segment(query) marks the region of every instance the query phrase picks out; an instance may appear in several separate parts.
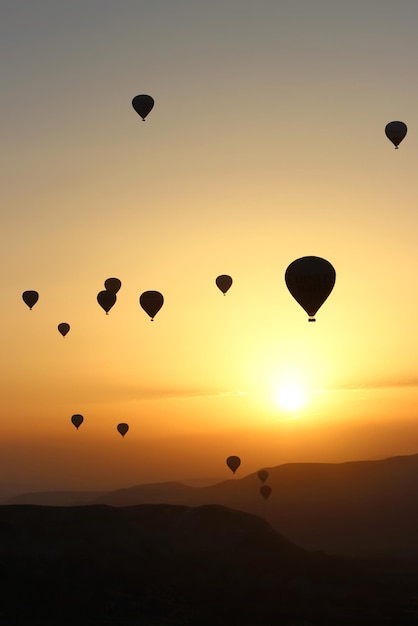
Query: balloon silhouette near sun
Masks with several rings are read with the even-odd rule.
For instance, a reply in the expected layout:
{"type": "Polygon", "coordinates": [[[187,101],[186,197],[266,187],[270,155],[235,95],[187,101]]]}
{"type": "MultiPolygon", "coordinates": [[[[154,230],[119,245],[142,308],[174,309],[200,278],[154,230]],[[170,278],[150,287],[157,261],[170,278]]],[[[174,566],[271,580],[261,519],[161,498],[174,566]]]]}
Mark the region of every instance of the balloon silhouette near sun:
{"type": "Polygon", "coordinates": [[[226,293],[230,288],[232,284],[233,280],[229,275],[221,275],[216,278],[216,284],[219,289],[223,294],[224,295],[226,295],[226,293]]]}
{"type": "Polygon", "coordinates": [[[291,294],[308,315],[308,321],[312,322],[316,321],[314,316],[333,290],[336,278],[336,273],[334,268],[330,262],[320,257],[314,256],[306,256],[293,261],[287,268],[285,274],[285,281],[288,289],[291,294]]]}
{"type": "Polygon", "coordinates": [[[234,475],[236,471],[237,471],[241,464],[241,460],[240,457],[232,455],[234,456],[231,456],[227,457],[226,462],[227,465],[234,475]]]}

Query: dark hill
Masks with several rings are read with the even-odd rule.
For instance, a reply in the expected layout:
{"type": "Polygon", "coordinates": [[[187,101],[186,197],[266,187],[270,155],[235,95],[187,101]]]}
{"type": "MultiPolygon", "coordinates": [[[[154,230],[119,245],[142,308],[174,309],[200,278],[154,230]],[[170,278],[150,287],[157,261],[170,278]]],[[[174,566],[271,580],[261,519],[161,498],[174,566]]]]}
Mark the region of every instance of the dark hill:
{"type": "Polygon", "coordinates": [[[386,565],[351,561],[303,550],[283,538],[260,518],[215,505],[198,507],[151,505],[117,508],[102,505],[75,507],[45,507],[20,505],[0,507],[0,560],[2,571],[0,622],[3,626],[64,625],[161,626],[165,625],[276,626],[303,623],[318,625],[407,625],[416,623],[414,615],[417,574],[386,565]]]}
{"type": "Polygon", "coordinates": [[[103,491],[45,491],[43,492],[31,492],[13,496],[8,498],[7,501],[1,502],[1,504],[28,504],[52,506],[75,506],[87,504],[107,494],[103,491]]]}
{"type": "Polygon", "coordinates": [[[418,475],[418,454],[375,461],[363,461],[334,464],[307,463],[287,464],[267,469],[270,474],[266,483],[272,487],[272,494],[266,502],[259,494],[260,483],[256,472],[241,479],[235,478],[212,486],[195,488],[176,483],[166,483],[137,486],[108,493],[94,501],[115,506],[124,506],[143,503],[166,503],[186,505],[218,504],[264,517],[280,532],[294,542],[309,549],[356,556],[418,556],[418,501],[417,495],[418,475]]]}
{"type": "Polygon", "coordinates": [[[13,499],[10,503],[57,504],[75,505],[84,504],[104,504],[121,507],[143,504],[170,504],[188,506],[216,504],[255,514],[267,520],[277,531],[304,548],[351,556],[389,556],[418,558],[418,500],[416,496],[418,481],[418,454],[378,460],[341,463],[297,463],[268,468],[269,476],[266,483],[272,487],[272,493],[266,502],[258,492],[261,484],[256,472],[239,479],[239,473],[232,479],[207,487],[192,487],[176,482],[146,484],[102,494],[75,493],[67,492],[48,494],[24,494],[13,499]]]}

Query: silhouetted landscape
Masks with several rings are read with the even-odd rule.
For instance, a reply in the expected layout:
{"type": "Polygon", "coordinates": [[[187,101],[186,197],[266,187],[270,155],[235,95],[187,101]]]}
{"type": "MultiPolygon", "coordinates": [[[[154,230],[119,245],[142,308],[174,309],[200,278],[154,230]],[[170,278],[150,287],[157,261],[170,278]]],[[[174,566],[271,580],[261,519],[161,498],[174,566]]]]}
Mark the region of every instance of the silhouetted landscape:
{"type": "Polygon", "coordinates": [[[417,506],[414,491],[418,466],[418,455],[376,461],[335,464],[290,464],[268,469],[272,493],[267,502],[260,497],[257,473],[208,487],[193,488],[177,483],[144,485],[100,495],[88,492],[28,494],[13,498],[15,503],[0,506],[2,582],[3,599],[0,610],[0,623],[7,625],[62,624],[162,625],[166,624],[273,625],[310,625],[417,624],[418,612],[417,506]],[[86,499],[92,495],[99,501],[86,505],[86,499]],[[244,511],[245,507],[259,514],[244,511]]]}
{"type": "Polygon", "coordinates": [[[74,507],[44,507],[28,505],[0,506],[0,522],[2,530],[3,597],[0,614],[1,624],[231,624],[252,626],[264,624],[414,624],[418,613],[418,570],[395,563],[350,560],[304,550],[289,542],[258,517],[216,505],[193,507],[166,505],[142,505],[118,508],[102,505],[74,507]]]}
{"type": "Polygon", "coordinates": [[[265,519],[278,531],[290,540],[307,549],[348,556],[363,557],[418,557],[418,502],[416,496],[418,476],[418,454],[373,461],[361,461],[342,463],[294,463],[268,468],[269,476],[267,482],[272,488],[271,496],[266,502],[259,494],[260,481],[255,473],[239,478],[238,474],[232,479],[206,487],[193,487],[174,482],[141,485],[101,494],[86,492],[31,493],[9,498],[4,504],[78,505],[83,504],[103,504],[120,507],[142,504],[168,504],[192,506],[216,504],[255,514],[265,519]]]}

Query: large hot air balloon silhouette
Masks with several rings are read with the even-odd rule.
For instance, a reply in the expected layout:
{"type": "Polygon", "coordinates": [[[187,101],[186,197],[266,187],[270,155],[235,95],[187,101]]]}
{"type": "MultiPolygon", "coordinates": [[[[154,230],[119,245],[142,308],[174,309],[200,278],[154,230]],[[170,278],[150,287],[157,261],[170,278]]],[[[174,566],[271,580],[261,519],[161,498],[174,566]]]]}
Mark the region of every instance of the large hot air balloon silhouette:
{"type": "Polygon", "coordinates": [[[216,282],[217,287],[223,292],[224,296],[231,286],[233,281],[231,277],[228,275],[221,275],[217,277],[215,282],[216,282]]]}
{"type": "Polygon", "coordinates": [[[99,292],[97,296],[97,300],[99,304],[104,310],[107,315],[109,311],[115,303],[117,298],[115,293],[107,290],[104,290],[99,292]]]}
{"type": "Polygon", "coordinates": [[[239,467],[241,463],[241,459],[237,456],[230,456],[226,459],[226,463],[230,470],[235,474],[236,471],[239,467]]]}
{"type": "Polygon", "coordinates": [[[121,287],[121,283],[120,279],[112,277],[105,280],[104,285],[105,289],[109,292],[115,294],[119,291],[121,287]]]}
{"type": "Polygon", "coordinates": [[[154,105],[154,100],[150,95],[141,94],[143,95],[138,95],[134,97],[132,101],[132,105],[134,109],[142,119],[143,122],[152,109],[154,105]]]}
{"type": "Polygon", "coordinates": [[[336,273],[334,267],[326,260],[322,258],[314,256],[306,256],[293,261],[286,270],[285,275],[285,281],[289,291],[294,298],[299,303],[309,316],[309,321],[315,321],[315,314],[330,294],[334,286],[336,278],[336,273]]]}
{"type": "Polygon", "coordinates": [[[259,490],[261,495],[267,500],[269,497],[272,491],[272,489],[270,486],[266,485],[262,485],[259,490]]]}
{"type": "Polygon", "coordinates": [[[37,291],[32,290],[28,290],[23,292],[22,297],[23,300],[27,306],[31,309],[37,302],[39,298],[39,295],[37,291]]]}
{"type": "Polygon", "coordinates": [[[65,337],[67,333],[68,333],[70,329],[70,325],[67,323],[63,323],[65,322],[58,324],[58,330],[63,337],[65,337]]]}
{"type": "Polygon", "coordinates": [[[74,414],[71,418],[71,421],[78,431],[79,426],[83,423],[84,419],[82,415],[78,414],[74,414]]]}
{"type": "Polygon", "coordinates": [[[385,129],[385,133],[387,137],[394,145],[397,150],[399,145],[405,137],[407,133],[407,127],[405,123],[400,121],[392,121],[386,125],[385,129]]]}
{"type": "Polygon", "coordinates": [[[123,437],[125,436],[129,429],[129,428],[128,424],[124,423],[120,423],[117,425],[117,429],[118,431],[121,435],[123,437]]]}
{"type": "Polygon", "coordinates": [[[258,477],[260,481],[264,483],[267,479],[269,475],[268,471],[264,469],[262,469],[258,471],[258,477]]]}
{"type": "Polygon", "coordinates": [[[156,315],[163,305],[164,301],[163,295],[157,291],[150,290],[142,293],[139,298],[140,305],[143,309],[150,317],[152,322],[156,315]]]}

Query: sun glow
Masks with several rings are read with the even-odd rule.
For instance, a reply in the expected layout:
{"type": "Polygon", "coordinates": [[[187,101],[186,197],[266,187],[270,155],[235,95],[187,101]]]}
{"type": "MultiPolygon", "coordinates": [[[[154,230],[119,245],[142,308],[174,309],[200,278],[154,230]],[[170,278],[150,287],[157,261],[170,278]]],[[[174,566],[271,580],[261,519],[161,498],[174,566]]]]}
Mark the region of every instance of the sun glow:
{"type": "Polygon", "coordinates": [[[302,387],[296,383],[288,383],[281,386],[276,392],[275,397],[277,404],[283,409],[287,411],[296,411],[304,406],[306,402],[306,395],[302,387]]]}

